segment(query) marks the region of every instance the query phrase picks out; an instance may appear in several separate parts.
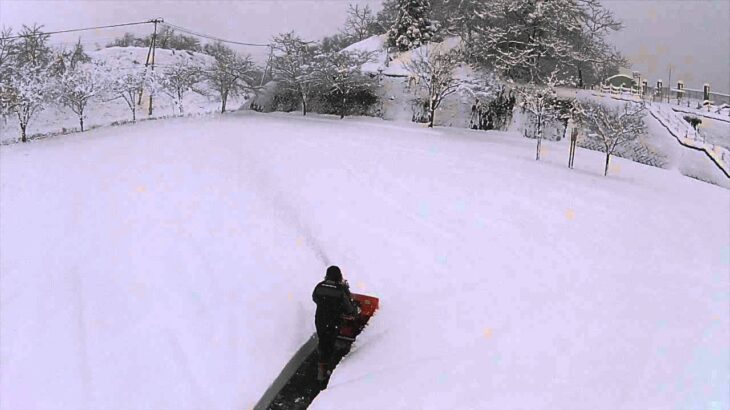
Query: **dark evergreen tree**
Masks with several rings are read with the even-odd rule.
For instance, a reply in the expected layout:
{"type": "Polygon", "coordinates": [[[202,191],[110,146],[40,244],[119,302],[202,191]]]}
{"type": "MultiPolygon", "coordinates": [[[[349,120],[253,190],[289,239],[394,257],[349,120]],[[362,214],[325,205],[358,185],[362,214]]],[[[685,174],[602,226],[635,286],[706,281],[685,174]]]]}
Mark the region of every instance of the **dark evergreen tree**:
{"type": "Polygon", "coordinates": [[[406,51],[420,46],[429,42],[437,30],[438,24],[430,19],[431,9],[431,5],[430,0],[398,0],[398,13],[396,21],[387,33],[387,45],[391,47],[395,47],[402,51],[406,51]]]}

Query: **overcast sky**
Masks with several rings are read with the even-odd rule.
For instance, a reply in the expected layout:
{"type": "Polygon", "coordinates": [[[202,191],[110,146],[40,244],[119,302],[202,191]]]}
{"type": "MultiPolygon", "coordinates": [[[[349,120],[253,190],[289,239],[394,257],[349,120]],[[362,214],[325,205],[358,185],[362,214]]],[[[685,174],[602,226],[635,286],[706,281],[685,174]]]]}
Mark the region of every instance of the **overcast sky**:
{"type": "MultiPolygon", "coordinates": [[[[308,39],[313,40],[335,32],[345,20],[347,3],[370,4],[375,10],[380,7],[381,0],[318,0],[187,1],[101,0],[96,1],[66,0],[0,0],[0,24],[16,28],[23,24],[41,23],[49,31],[147,20],[159,16],[169,22],[194,30],[233,40],[257,43],[267,43],[273,34],[293,30],[308,39]]],[[[604,4],[615,13],[627,25],[623,31],[613,36],[614,43],[633,61],[633,69],[639,71],[653,83],[659,78],[667,82],[669,65],[673,66],[672,83],[683,79],[687,88],[701,88],[704,82],[709,82],[714,90],[728,93],[730,89],[730,0],[604,0],[604,4]]],[[[90,45],[107,43],[123,30],[103,30],[81,34],[82,42],[90,45]]],[[[246,48],[256,59],[263,59],[266,49],[246,48]]],[[[80,34],[56,36],[56,41],[71,42],[76,40],[80,34]]],[[[152,28],[148,26],[137,26],[129,31],[147,34],[152,28]]]]}

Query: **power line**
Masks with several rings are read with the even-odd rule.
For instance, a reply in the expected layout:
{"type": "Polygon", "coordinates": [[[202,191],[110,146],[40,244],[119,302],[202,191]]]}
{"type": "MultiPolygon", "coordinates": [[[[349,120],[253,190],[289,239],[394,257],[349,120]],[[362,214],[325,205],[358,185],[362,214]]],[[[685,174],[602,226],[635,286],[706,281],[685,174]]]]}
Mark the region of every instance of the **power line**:
{"type": "Polygon", "coordinates": [[[73,29],[56,31],[48,32],[42,32],[34,34],[18,35],[0,38],[0,40],[6,40],[29,37],[34,37],[44,35],[49,35],[65,33],[76,32],[120,27],[138,25],[147,24],[151,24],[155,22],[155,20],[150,20],[142,22],[127,23],[111,25],[100,26],[85,28],[73,29]]]}
{"type": "Polygon", "coordinates": [[[261,47],[269,47],[269,44],[263,44],[242,42],[223,39],[221,38],[206,34],[199,33],[185,28],[180,26],[175,25],[168,22],[164,22],[163,24],[170,27],[182,32],[193,35],[221,42],[246,46],[261,47]]]}

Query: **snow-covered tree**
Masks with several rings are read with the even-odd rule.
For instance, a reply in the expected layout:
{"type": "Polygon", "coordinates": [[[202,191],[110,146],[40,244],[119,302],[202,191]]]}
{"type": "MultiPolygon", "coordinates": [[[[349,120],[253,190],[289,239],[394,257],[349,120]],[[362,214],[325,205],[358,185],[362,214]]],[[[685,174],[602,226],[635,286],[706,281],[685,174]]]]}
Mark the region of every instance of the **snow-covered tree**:
{"type": "Polygon", "coordinates": [[[454,50],[444,51],[440,45],[432,47],[426,47],[414,53],[413,58],[404,65],[417,85],[416,92],[422,96],[427,111],[429,127],[433,127],[436,108],[438,109],[444,98],[456,92],[463,83],[463,80],[456,77],[454,72],[459,63],[459,53],[454,50]]]}
{"type": "MultiPolygon", "coordinates": [[[[48,44],[48,35],[41,32],[41,26],[34,25],[30,27],[24,25],[19,34],[20,38],[3,40],[0,52],[1,63],[0,68],[0,106],[4,115],[16,115],[18,119],[22,142],[27,142],[27,128],[30,121],[37,112],[41,111],[54,95],[54,84],[49,67],[52,57],[52,52],[48,44]]],[[[8,28],[3,32],[12,33],[8,28]]]]}
{"type": "Polygon", "coordinates": [[[315,49],[308,43],[292,32],[277,35],[273,40],[272,46],[275,53],[272,63],[274,78],[285,90],[298,94],[301,100],[303,116],[307,114],[307,104],[316,82],[315,49]]]}
{"type": "Polygon", "coordinates": [[[101,66],[97,64],[90,63],[88,64],[78,64],[66,70],[60,77],[58,81],[59,87],[59,102],[70,109],[78,116],[81,131],[84,132],[84,121],[86,108],[89,102],[95,97],[105,91],[104,84],[103,70],[101,66]]]}
{"type": "Polygon", "coordinates": [[[632,142],[647,131],[643,119],[645,108],[643,104],[629,103],[616,106],[607,106],[596,102],[584,101],[575,102],[575,112],[579,123],[587,129],[587,138],[595,140],[603,146],[606,155],[604,175],[608,172],[610,157],[618,146],[632,142]]]}
{"type": "Polygon", "coordinates": [[[161,73],[160,84],[161,90],[172,98],[177,106],[180,114],[184,114],[183,99],[186,92],[192,90],[195,85],[202,81],[204,72],[202,68],[187,61],[168,67],[161,73]]]}
{"type": "Polygon", "coordinates": [[[533,83],[544,83],[549,75],[557,69],[574,77],[589,77],[587,72],[593,72],[608,62],[620,63],[614,49],[607,44],[608,32],[622,28],[620,22],[596,0],[494,0],[487,2],[476,0],[463,0],[465,13],[458,16],[466,32],[461,35],[469,39],[466,43],[468,54],[484,65],[496,69],[501,75],[514,80],[533,83]]]}
{"type": "Polygon", "coordinates": [[[137,100],[146,83],[146,75],[145,70],[141,67],[135,67],[131,68],[117,68],[106,73],[109,80],[107,91],[111,94],[111,100],[116,99],[122,99],[127,105],[132,115],[132,121],[136,123],[136,118],[137,100]]]}
{"type": "Polygon", "coordinates": [[[3,27],[0,33],[0,114],[5,122],[10,113],[9,106],[9,95],[7,95],[9,88],[9,83],[13,59],[16,51],[15,39],[8,38],[12,36],[12,29],[3,27]]]}
{"type": "Polygon", "coordinates": [[[431,9],[430,0],[398,0],[398,14],[396,20],[387,33],[387,37],[386,44],[390,47],[395,47],[402,51],[408,50],[419,47],[430,42],[438,28],[438,24],[430,19],[431,9]]]}
{"type": "Polygon", "coordinates": [[[535,122],[535,136],[537,140],[536,153],[536,160],[540,160],[541,150],[541,144],[543,137],[545,126],[548,122],[556,119],[560,114],[560,106],[557,102],[557,96],[555,90],[556,80],[556,76],[553,74],[545,85],[530,85],[517,89],[521,100],[520,105],[523,110],[531,115],[532,120],[535,122]]]}
{"type": "Polygon", "coordinates": [[[252,88],[254,83],[255,65],[249,55],[240,55],[231,49],[219,43],[213,47],[207,47],[207,52],[215,58],[215,62],[206,70],[205,75],[212,88],[217,91],[221,100],[221,113],[225,113],[227,104],[229,97],[234,97],[252,88]]]}
{"type": "Polygon", "coordinates": [[[2,84],[3,105],[5,105],[7,111],[17,116],[21,134],[21,142],[27,142],[27,128],[30,121],[36,113],[44,109],[49,100],[52,96],[52,77],[47,67],[25,64],[21,70],[16,69],[11,72],[6,79],[7,83],[2,84]]]}
{"type": "Polygon", "coordinates": [[[351,4],[348,7],[348,16],[343,28],[341,31],[344,36],[350,39],[354,42],[360,41],[374,34],[375,30],[375,16],[368,4],[363,7],[351,4]]]}
{"type": "Polygon", "coordinates": [[[355,95],[360,92],[372,90],[375,85],[373,80],[361,71],[361,66],[371,59],[370,53],[364,52],[353,52],[344,51],[322,54],[316,58],[315,82],[322,87],[333,102],[341,118],[344,118],[347,113],[348,106],[355,95]]]}

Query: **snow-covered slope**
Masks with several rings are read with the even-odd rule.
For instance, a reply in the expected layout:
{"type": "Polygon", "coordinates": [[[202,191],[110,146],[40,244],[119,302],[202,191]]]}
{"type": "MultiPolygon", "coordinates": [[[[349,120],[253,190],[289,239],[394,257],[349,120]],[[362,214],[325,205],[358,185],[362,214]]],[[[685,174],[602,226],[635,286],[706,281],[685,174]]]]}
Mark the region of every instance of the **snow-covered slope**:
{"type": "Polygon", "coordinates": [[[728,408],[730,314],[727,273],[730,268],[730,192],[668,171],[616,159],[608,178],[602,176],[603,154],[579,149],[574,170],[566,169],[568,145],[546,141],[542,161],[533,161],[534,142],[505,133],[419,127],[371,119],[335,120],[323,117],[249,113],[202,120],[180,119],[99,130],[31,143],[0,147],[0,332],[0,408],[5,409],[246,409],[255,403],[289,357],[314,330],[311,291],[329,262],[340,265],[354,290],[380,296],[382,309],[312,406],[316,409],[647,409],[728,408]]]}
{"type": "MultiPolygon", "coordinates": [[[[28,135],[65,132],[79,129],[78,117],[69,109],[58,104],[48,103],[44,109],[33,116],[29,123],[28,135]]],[[[109,125],[116,122],[131,122],[131,113],[126,103],[119,99],[109,101],[112,95],[100,95],[90,102],[86,111],[85,128],[109,125]]],[[[137,47],[110,47],[88,53],[93,60],[103,64],[111,69],[133,69],[143,67],[147,57],[148,49],[137,47]]],[[[155,55],[156,71],[164,70],[168,67],[185,62],[203,67],[212,63],[213,58],[205,54],[177,50],[157,49],[155,55]]],[[[183,101],[186,114],[196,114],[214,112],[220,110],[219,97],[202,81],[196,88],[207,95],[190,92],[186,93],[183,101]]],[[[172,99],[164,93],[160,93],[154,98],[152,119],[179,114],[172,99]]],[[[16,118],[8,115],[0,124],[0,142],[10,141],[18,139],[20,134],[16,118]]],[[[149,101],[146,95],[137,111],[137,119],[148,118],[149,101]]],[[[228,103],[229,110],[238,108],[245,99],[235,98],[228,103]]]]}

